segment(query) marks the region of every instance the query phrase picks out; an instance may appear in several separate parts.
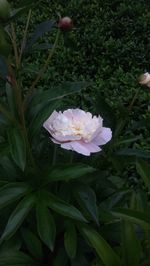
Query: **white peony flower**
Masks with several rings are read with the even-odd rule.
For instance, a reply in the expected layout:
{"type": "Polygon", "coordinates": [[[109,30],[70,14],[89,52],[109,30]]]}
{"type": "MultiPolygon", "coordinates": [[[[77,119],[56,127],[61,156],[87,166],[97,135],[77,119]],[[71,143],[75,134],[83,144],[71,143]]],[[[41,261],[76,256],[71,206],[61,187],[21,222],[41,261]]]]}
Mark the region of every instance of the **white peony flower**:
{"type": "Polygon", "coordinates": [[[112,137],[112,133],[110,128],[103,127],[103,119],[99,116],[92,116],[92,114],[84,111],[80,109],[69,109],[63,112],[58,112],[54,111],[49,118],[45,121],[43,125],[46,130],[51,134],[53,142],[61,145],[62,148],[75,151],[84,155],[88,156],[92,153],[97,152],[102,150],[99,146],[106,144],[112,137]]]}

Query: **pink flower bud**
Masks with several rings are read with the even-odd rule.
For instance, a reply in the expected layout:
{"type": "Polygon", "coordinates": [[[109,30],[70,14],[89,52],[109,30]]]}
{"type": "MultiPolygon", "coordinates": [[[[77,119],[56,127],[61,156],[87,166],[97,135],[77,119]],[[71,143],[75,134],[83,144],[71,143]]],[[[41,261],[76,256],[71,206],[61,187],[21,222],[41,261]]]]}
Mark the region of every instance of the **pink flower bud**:
{"type": "Polygon", "coordinates": [[[146,73],[141,75],[139,78],[139,82],[141,85],[145,85],[149,87],[150,87],[150,75],[147,71],[146,73]]]}
{"type": "Polygon", "coordinates": [[[58,23],[58,28],[60,28],[62,30],[71,29],[73,26],[73,22],[71,18],[69,17],[64,17],[60,19],[58,23]]]}

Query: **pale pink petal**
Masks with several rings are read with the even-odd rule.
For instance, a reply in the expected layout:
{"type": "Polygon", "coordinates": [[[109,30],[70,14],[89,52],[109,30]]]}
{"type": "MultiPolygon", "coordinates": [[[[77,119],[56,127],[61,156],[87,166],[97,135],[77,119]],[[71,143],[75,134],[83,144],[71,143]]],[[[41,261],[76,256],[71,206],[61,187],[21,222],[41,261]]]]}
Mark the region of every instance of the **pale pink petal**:
{"type": "Polygon", "coordinates": [[[139,79],[139,83],[142,85],[147,85],[147,87],[150,82],[150,75],[147,71],[146,73],[141,75],[139,79]]]}
{"type": "Polygon", "coordinates": [[[48,119],[43,123],[43,127],[51,134],[51,129],[52,131],[51,126],[51,125],[54,119],[56,119],[57,115],[58,117],[58,112],[54,111],[48,119]]]}
{"type": "Polygon", "coordinates": [[[148,81],[147,86],[150,87],[150,82],[149,83],[148,81]]]}
{"type": "Polygon", "coordinates": [[[89,140],[85,142],[90,142],[94,140],[97,136],[101,134],[102,130],[102,128],[100,126],[93,134],[89,140]]]}
{"type": "Polygon", "coordinates": [[[82,142],[72,141],[74,142],[70,142],[70,144],[72,148],[72,150],[73,150],[83,155],[89,156],[90,154],[90,150],[89,152],[88,148],[84,147],[83,143],[82,142]]]}
{"type": "Polygon", "coordinates": [[[73,150],[72,145],[71,147],[71,142],[67,142],[69,143],[65,143],[61,144],[61,148],[63,148],[69,150],[73,150]]]}
{"type": "Polygon", "coordinates": [[[73,117],[72,109],[69,109],[63,112],[63,113],[68,119],[72,119],[73,117]]]}
{"type": "Polygon", "coordinates": [[[72,109],[73,117],[77,120],[79,120],[85,117],[86,113],[82,110],[77,108],[78,109],[72,109]]]}
{"type": "Polygon", "coordinates": [[[53,141],[53,143],[57,144],[61,144],[62,143],[58,141],[53,138],[49,138],[53,141]]]}
{"type": "Polygon", "coordinates": [[[81,144],[85,146],[84,147],[88,149],[91,153],[95,153],[101,151],[102,149],[94,143],[90,142],[91,143],[85,143],[81,144]]]}
{"type": "Polygon", "coordinates": [[[110,141],[112,137],[112,132],[110,128],[107,128],[103,127],[101,133],[96,136],[92,141],[94,143],[99,146],[99,145],[103,145],[110,141]]]}
{"type": "Polygon", "coordinates": [[[70,141],[79,140],[82,138],[79,136],[68,136],[70,135],[66,136],[58,135],[54,134],[51,132],[50,132],[53,138],[60,142],[66,142],[70,141]]]}

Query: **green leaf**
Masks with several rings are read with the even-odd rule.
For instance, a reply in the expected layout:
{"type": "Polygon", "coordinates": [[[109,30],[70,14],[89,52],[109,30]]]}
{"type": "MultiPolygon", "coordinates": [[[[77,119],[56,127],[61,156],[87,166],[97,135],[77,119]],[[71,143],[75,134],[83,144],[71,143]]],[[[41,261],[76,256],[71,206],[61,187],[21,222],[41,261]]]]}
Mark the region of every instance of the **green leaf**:
{"type": "Polygon", "coordinates": [[[11,216],[10,216],[4,231],[1,237],[1,241],[6,240],[12,237],[18,229],[23,222],[29,212],[33,206],[34,202],[34,196],[30,194],[31,195],[26,196],[17,206],[15,210],[12,212],[11,216]]]}
{"type": "Polygon", "coordinates": [[[47,177],[50,182],[55,181],[62,181],[60,180],[68,181],[70,180],[79,178],[87,174],[94,172],[95,170],[97,170],[90,166],[82,164],[75,164],[77,165],[60,166],[60,167],[58,166],[55,170],[55,168],[49,173],[47,177]]]}
{"type": "Polygon", "coordinates": [[[55,23],[55,21],[49,20],[47,21],[45,21],[41,23],[38,25],[37,26],[29,41],[27,41],[27,44],[25,48],[25,52],[28,52],[29,49],[29,52],[33,44],[47,32],[49,32],[51,30],[55,23]]]}
{"type": "Polygon", "coordinates": [[[131,144],[129,143],[134,142],[141,139],[143,137],[141,136],[135,136],[137,137],[128,138],[130,137],[126,138],[125,138],[121,140],[119,140],[115,142],[115,146],[121,145],[124,144],[131,144]]]}
{"type": "Polygon", "coordinates": [[[19,6],[20,7],[29,6],[34,4],[38,4],[39,0],[31,0],[33,1],[29,0],[20,0],[18,4],[19,6]]]}
{"type": "Polygon", "coordinates": [[[26,145],[24,137],[22,132],[21,131],[21,130],[14,128],[13,128],[8,131],[8,138],[10,146],[11,155],[13,159],[18,166],[23,171],[24,171],[26,163],[26,145]]]}
{"type": "Polygon", "coordinates": [[[117,255],[110,246],[102,237],[98,232],[89,227],[82,227],[81,231],[82,231],[84,236],[88,241],[92,247],[93,247],[104,264],[104,265],[109,266],[121,266],[121,262],[118,256],[117,255]]]}
{"type": "Polygon", "coordinates": [[[20,251],[9,251],[9,253],[7,254],[1,255],[0,258],[0,266],[7,266],[5,265],[10,266],[37,266],[39,265],[38,262],[34,262],[32,258],[20,251]]]}
{"type": "Polygon", "coordinates": [[[38,238],[33,232],[26,228],[23,228],[21,232],[22,234],[22,236],[28,250],[34,258],[38,260],[42,260],[43,256],[42,246],[40,240],[38,238]]]}
{"type": "Polygon", "coordinates": [[[149,190],[150,192],[150,164],[149,164],[146,162],[142,160],[138,160],[136,164],[136,168],[138,173],[142,178],[146,186],[149,190]]]}
{"type": "Polygon", "coordinates": [[[79,93],[82,89],[84,89],[90,85],[90,83],[89,82],[81,81],[79,82],[63,82],[59,87],[51,88],[48,90],[43,91],[43,90],[36,92],[33,96],[31,100],[31,107],[38,104],[44,103],[48,103],[52,101],[61,99],[67,96],[75,93],[79,93]]]}
{"type": "Polygon", "coordinates": [[[98,226],[99,222],[98,211],[96,203],[96,196],[94,190],[89,187],[90,186],[84,185],[79,185],[75,190],[75,196],[78,202],[81,206],[82,207],[86,209],[92,218],[97,224],[98,226]]]}
{"type": "Polygon", "coordinates": [[[50,202],[49,200],[48,206],[56,212],[62,215],[73,219],[79,221],[83,222],[87,222],[87,221],[79,210],[73,206],[66,203],[64,203],[52,201],[50,202]]]}
{"type": "Polygon", "coordinates": [[[133,266],[137,266],[141,264],[139,264],[141,251],[140,248],[140,244],[137,238],[134,227],[132,223],[127,221],[125,221],[123,222],[122,235],[122,245],[124,261],[124,265],[133,266]]]}
{"type": "Polygon", "coordinates": [[[22,243],[22,239],[21,239],[19,234],[6,241],[5,240],[2,244],[0,248],[0,256],[7,253],[7,254],[11,252],[19,251],[21,247],[22,243]]]}
{"type": "Polygon", "coordinates": [[[48,50],[52,48],[53,46],[53,45],[46,42],[45,43],[37,44],[32,47],[34,48],[30,48],[27,52],[29,53],[27,54],[32,54],[37,51],[42,50],[48,50]]]}
{"type": "MultiPolygon", "coordinates": [[[[81,253],[78,254],[78,252],[75,258],[71,260],[71,266],[84,266],[82,265],[87,266],[91,266],[90,262],[89,264],[88,258],[89,259],[86,254],[84,256],[83,251],[80,251],[83,253],[79,254],[81,253]]],[[[95,264],[93,265],[92,266],[93,266],[97,266],[95,264]]]]}
{"type": "Polygon", "coordinates": [[[68,258],[64,248],[65,247],[59,246],[59,250],[57,251],[56,256],[53,256],[53,259],[52,266],[58,266],[62,265],[63,266],[67,266],[68,264],[68,258]]]}
{"type": "Polygon", "coordinates": [[[145,212],[137,211],[129,209],[118,208],[113,211],[112,210],[112,214],[120,218],[125,219],[128,221],[131,221],[133,223],[138,224],[144,227],[145,228],[150,228],[150,217],[149,213],[145,212]]]}
{"type": "Polygon", "coordinates": [[[77,235],[75,227],[72,223],[68,223],[66,229],[64,237],[64,243],[65,249],[70,259],[73,259],[74,258],[76,254],[77,244],[77,235]]]}
{"type": "Polygon", "coordinates": [[[3,79],[7,79],[5,78],[8,76],[9,70],[8,72],[8,67],[5,59],[1,54],[0,57],[0,75],[3,79]]]}
{"type": "Polygon", "coordinates": [[[137,210],[142,211],[149,212],[149,204],[147,192],[142,190],[138,190],[140,191],[136,192],[136,200],[137,210]]]}
{"type": "Polygon", "coordinates": [[[16,111],[15,100],[13,90],[13,89],[9,83],[7,81],[6,84],[6,89],[7,99],[10,110],[11,111],[14,116],[16,111]]]}
{"type": "Polygon", "coordinates": [[[124,148],[126,149],[122,149],[116,152],[117,155],[129,156],[133,156],[141,158],[150,158],[150,152],[148,152],[141,150],[136,149],[124,148]]]}
{"type": "Polygon", "coordinates": [[[60,102],[59,101],[55,102],[51,103],[53,104],[49,104],[43,107],[45,108],[38,110],[38,112],[36,115],[36,111],[34,117],[32,118],[30,123],[29,128],[30,137],[31,139],[37,135],[41,129],[44,122],[49,116],[53,110],[55,110],[59,105],[60,107],[60,102]]]}
{"type": "Polygon", "coordinates": [[[52,209],[56,212],[62,215],[63,216],[71,218],[75,220],[83,222],[87,222],[87,221],[79,210],[73,206],[69,204],[57,197],[52,194],[47,192],[48,191],[43,191],[43,195],[42,196],[44,200],[48,207],[52,209]]]}
{"type": "Polygon", "coordinates": [[[11,11],[11,15],[9,19],[9,22],[11,22],[15,20],[23,15],[24,15],[24,13],[29,11],[32,5],[32,4],[28,5],[25,5],[21,7],[14,9],[11,11]]]}
{"type": "Polygon", "coordinates": [[[0,193],[0,209],[10,204],[16,200],[20,198],[26,194],[26,193],[30,191],[29,187],[25,183],[21,182],[11,183],[7,184],[2,187],[1,186],[0,193]]]}
{"type": "Polygon", "coordinates": [[[105,100],[103,96],[99,94],[98,96],[97,94],[96,101],[96,112],[102,116],[105,122],[106,126],[111,127],[111,129],[114,129],[116,124],[116,118],[114,114],[114,110],[113,107],[110,106],[105,100]]]}
{"type": "Polygon", "coordinates": [[[54,219],[52,215],[51,215],[49,210],[42,201],[40,202],[38,202],[36,207],[36,211],[37,225],[38,233],[41,239],[48,247],[52,252],[54,248],[54,247],[56,232],[56,228],[54,219]]]}

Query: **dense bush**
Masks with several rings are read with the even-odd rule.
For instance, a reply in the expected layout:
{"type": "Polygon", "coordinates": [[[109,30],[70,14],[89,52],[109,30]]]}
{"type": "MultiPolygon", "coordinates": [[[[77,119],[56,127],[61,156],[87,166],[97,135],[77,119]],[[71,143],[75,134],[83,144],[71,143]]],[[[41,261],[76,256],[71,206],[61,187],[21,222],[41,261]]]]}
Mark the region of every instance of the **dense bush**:
{"type": "MultiPolygon", "coordinates": [[[[65,39],[66,46],[62,50],[63,42],[62,42],[45,75],[45,79],[44,86],[48,89],[49,83],[54,84],[62,82],[64,80],[83,80],[94,81],[91,87],[88,88],[87,93],[82,94],[82,97],[77,97],[78,106],[86,108],[92,106],[92,110],[99,93],[112,105],[117,109],[120,104],[128,106],[135,92],[138,88],[138,84],[137,79],[141,72],[149,71],[150,65],[149,61],[150,47],[149,37],[150,31],[150,15],[148,11],[149,5],[148,1],[130,1],[126,0],[122,1],[83,1],[48,1],[40,1],[40,9],[36,9],[33,13],[32,21],[33,26],[38,23],[47,18],[57,18],[57,14],[68,15],[74,20],[74,30],[68,34],[65,39]]],[[[131,115],[131,121],[129,130],[143,135],[140,141],[140,145],[148,150],[149,136],[149,132],[141,127],[135,129],[135,123],[139,120],[143,125],[143,120],[149,121],[149,114],[148,103],[150,95],[147,91],[142,90],[136,102],[135,108],[131,115]]],[[[31,59],[26,66],[26,75],[30,77],[37,69],[41,61],[41,55],[35,52],[36,63],[33,64],[31,59]]],[[[19,26],[22,28],[24,17],[19,20],[19,26]]],[[[74,105],[74,99],[68,103],[72,106],[74,105]]],[[[40,83],[43,87],[43,82],[40,83]]]]}

